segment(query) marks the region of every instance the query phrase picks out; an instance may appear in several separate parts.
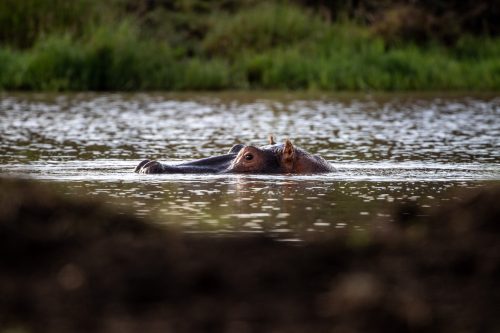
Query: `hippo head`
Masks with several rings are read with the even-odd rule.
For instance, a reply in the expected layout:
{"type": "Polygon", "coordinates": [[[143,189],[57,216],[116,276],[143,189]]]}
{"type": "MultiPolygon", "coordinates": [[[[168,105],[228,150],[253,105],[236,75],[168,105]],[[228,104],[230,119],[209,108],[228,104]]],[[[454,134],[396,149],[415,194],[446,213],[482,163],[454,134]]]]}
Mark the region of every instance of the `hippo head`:
{"type": "Polygon", "coordinates": [[[333,170],[330,164],[319,156],[310,154],[303,150],[293,146],[290,140],[286,140],[284,144],[275,144],[271,137],[270,144],[262,147],[246,146],[242,144],[238,144],[232,147],[227,154],[211,157],[201,159],[176,165],[168,165],[153,161],[147,160],[143,161],[136,167],[135,172],[142,173],[238,173],[265,174],[310,173],[328,172],[333,170]]]}
{"type": "Polygon", "coordinates": [[[282,172],[278,156],[270,146],[265,147],[243,146],[238,148],[238,152],[225,171],[228,173],[278,173],[282,172]]]}

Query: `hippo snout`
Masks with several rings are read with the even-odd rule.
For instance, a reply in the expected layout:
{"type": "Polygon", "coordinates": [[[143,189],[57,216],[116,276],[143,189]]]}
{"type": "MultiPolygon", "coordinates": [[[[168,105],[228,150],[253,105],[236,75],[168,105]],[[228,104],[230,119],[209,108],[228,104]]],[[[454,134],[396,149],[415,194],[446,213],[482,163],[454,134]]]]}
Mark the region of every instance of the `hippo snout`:
{"type": "Polygon", "coordinates": [[[147,159],[139,163],[136,167],[134,171],[134,172],[144,174],[151,174],[162,173],[163,171],[163,166],[160,162],[156,161],[152,161],[147,159]]]}

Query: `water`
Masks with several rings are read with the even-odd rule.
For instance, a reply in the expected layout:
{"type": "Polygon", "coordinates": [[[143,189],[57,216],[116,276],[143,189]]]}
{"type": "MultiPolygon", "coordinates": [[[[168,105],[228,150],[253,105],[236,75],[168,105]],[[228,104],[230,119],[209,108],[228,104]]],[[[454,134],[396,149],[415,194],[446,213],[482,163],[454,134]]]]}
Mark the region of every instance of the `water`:
{"type": "Polygon", "coordinates": [[[408,94],[380,95],[327,95],[267,93],[220,93],[208,94],[5,94],[0,96],[0,175],[26,177],[60,183],[65,192],[97,195],[108,201],[128,208],[138,215],[150,217],[160,224],[177,226],[187,231],[221,234],[264,232],[279,239],[296,240],[332,233],[344,228],[365,229],[375,222],[390,223],[394,204],[403,201],[414,201],[424,215],[444,202],[455,199],[454,191],[500,183],[500,98],[493,95],[408,94]],[[236,143],[263,145],[271,132],[279,141],[289,137],[298,146],[323,156],[336,167],[336,172],[323,175],[289,176],[243,175],[138,175],[131,171],[145,157],[175,163],[223,153],[236,143]]]}

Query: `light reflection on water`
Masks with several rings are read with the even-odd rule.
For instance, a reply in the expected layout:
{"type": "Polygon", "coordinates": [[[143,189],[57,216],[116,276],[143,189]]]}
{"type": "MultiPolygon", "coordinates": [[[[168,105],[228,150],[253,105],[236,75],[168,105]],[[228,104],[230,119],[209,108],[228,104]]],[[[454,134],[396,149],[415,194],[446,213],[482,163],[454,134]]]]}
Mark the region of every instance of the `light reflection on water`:
{"type": "Polygon", "coordinates": [[[450,190],[476,187],[500,181],[500,123],[500,99],[492,97],[411,97],[398,95],[381,97],[309,98],[281,95],[264,98],[258,94],[248,95],[102,95],[83,94],[79,95],[7,95],[0,98],[0,174],[30,177],[63,184],[68,193],[85,193],[102,196],[105,200],[131,208],[140,216],[153,216],[158,223],[180,225],[186,230],[200,232],[265,232],[281,239],[300,239],[345,228],[364,228],[374,220],[390,222],[391,204],[404,201],[414,201],[424,214],[450,198],[450,190]],[[137,175],[131,171],[142,158],[156,158],[174,163],[223,153],[236,142],[263,144],[269,132],[281,139],[289,136],[299,146],[326,158],[338,169],[331,174],[298,176],[234,175],[137,175]]]}

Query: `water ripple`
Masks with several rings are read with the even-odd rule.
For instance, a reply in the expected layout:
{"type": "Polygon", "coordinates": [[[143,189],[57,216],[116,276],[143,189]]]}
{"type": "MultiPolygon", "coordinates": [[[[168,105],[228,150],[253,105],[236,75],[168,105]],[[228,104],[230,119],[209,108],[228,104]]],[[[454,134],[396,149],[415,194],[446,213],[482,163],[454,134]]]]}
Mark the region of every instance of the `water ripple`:
{"type": "Polygon", "coordinates": [[[0,176],[29,177],[62,184],[66,192],[100,196],[105,200],[133,210],[138,216],[154,217],[158,223],[180,226],[188,232],[203,232],[221,234],[240,232],[249,233],[264,232],[283,240],[299,240],[348,228],[359,230],[369,227],[374,220],[390,223],[393,203],[413,202],[424,215],[434,208],[454,198],[453,190],[476,187],[500,182],[500,98],[493,96],[412,96],[408,95],[300,96],[296,94],[227,93],[223,94],[132,94],[20,94],[0,95],[0,176]],[[280,140],[291,138],[296,145],[323,156],[335,166],[336,172],[322,175],[139,175],[131,172],[141,159],[150,158],[176,163],[226,152],[235,142],[263,145],[269,132],[280,140]]]}

